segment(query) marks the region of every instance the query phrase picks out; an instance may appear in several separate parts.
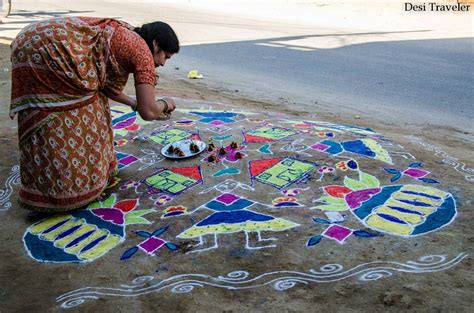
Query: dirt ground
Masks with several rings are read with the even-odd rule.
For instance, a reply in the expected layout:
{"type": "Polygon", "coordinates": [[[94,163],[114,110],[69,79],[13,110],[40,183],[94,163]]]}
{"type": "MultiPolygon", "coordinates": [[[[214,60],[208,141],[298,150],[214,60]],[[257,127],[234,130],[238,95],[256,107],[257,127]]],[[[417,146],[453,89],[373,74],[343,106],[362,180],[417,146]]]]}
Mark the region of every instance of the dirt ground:
{"type": "MultiPolygon", "coordinates": [[[[293,312],[306,311],[389,311],[470,312],[474,290],[474,274],[472,270],[474,171],[472,167],[473,133],[427,125],[419,126],[382,123],[354,116],[344,117],[337,113],[337,109],[292,107],[287,103],[265,103],[242,98],[233,90],[206,90],[196,81],[174,75],[160,76],[158,94],[176,97],[179,109],[170,120],[149,124],[136,120],[134,128],[116,127],[117,150],[136,159],[120,170],[120,182],[106,192],[117,197],[94,208],[111,208],[124,199],[139,199],[130,212],[145,210],[126,226],[120,243],[92,259],[66,263],[63,254],[42,251],[37,228],[46,229],[43,223],[50,221],[52,217],[33,215],[16,205],[17,176],[14,169],[18,162],[16,122],[8,117],[10,86],[9,47],[3,43],[0,47],[1,142],[4,153],[1,157],[1,209],[0,312],[53,311],[102,311],[106,312],[153,311],[238,312],[261,311],[293,312]],[[425,224],[428,228],[417,235],[398,236],[374,226],[346,210],[327,215],[321,207],[322,187],[338,185],[360,190],[378,186],[386,186],[423,186],[428,193],[440,192],[452,204],[443,206],[454,213],[451,219],[439,215],[425,224]],[[180,161],[164,159],[159,154],[161,147],[159,134],[174,129],[198,136],[207,144],[210,139],[219,147],[237,141],[243,158],[228,158],[212,164],[202,159],[208,154],[180,161]],[[231,212],[254,214],[276,222],[260,232],[249,224],[246,231],[232,232],[229,224],[205,236],[200,246],[198,236],[186,236],[186,231],[214,215],[214,222],[231,209],[220,202],[218,208],[210,209],[212,200],[220,200],[229,205],[238,197],[251,201],[252,205],[231,212]],[[175,170],[194,179],[194,184],[175,194],[146,192],[147,178],[163,170],[175,170]],[[354,153],[331,154],[316,144],[326,141],[345,142],[360,139],[377,141],[382,150],[375,157],[354,153]],[[284,186],[263,177],[268,166],[289,158],[309,170],[284,186]],[[165,245],[150,254],[136,247],[146,240],[146,236],[165,245]],[[411,167],[425,170],[425,182],[405,174],[396,180],[396,175],[411,167]],[[267,127],[288,130],[267,140],[257,130],[267,127]],[[357,169],[341,169],[350,160],[356,161],[357,169]],[[382,158],[387,150],[392,162],[382,158]],[[223,111],[232,113],[228,122],[223,111]],[[214,234],[218,241],[212,250],[214,234]],[[369,173],[363,180],[359,173],[369,173]],[[270,237],[278,240],[258,241],[270,237]]],[[[122,107],[111,107],[119,119],[129,112],[122,107]]],[[[129,84],[126,91],[133,95],[133,87],[129,84]]]]}

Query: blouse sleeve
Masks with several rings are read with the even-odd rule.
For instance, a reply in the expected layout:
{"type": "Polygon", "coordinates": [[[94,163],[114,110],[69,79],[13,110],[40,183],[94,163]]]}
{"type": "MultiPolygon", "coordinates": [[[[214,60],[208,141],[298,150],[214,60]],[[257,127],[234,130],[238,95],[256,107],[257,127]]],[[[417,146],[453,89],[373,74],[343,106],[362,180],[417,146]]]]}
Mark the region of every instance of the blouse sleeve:
{"type": "Polygon", "coordinates": [[[111,44],[111,52],[114,56],[117,63],[128,73],[133,73],[134,77],[135,85],[144,84],[156,85],[156,75],[153,56],[145,41],[135,32],[124,27],[119,27],[114,33],[111,44]]]}

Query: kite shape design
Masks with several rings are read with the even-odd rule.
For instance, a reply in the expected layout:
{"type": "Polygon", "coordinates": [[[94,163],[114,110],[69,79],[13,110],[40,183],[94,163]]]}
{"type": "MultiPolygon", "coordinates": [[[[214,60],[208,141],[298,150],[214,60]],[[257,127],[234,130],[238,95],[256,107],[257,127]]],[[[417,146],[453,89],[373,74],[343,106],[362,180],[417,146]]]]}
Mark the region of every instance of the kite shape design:
{"type": "Polygon", "coordinates": [[[220,126],[222,125],[236,122],[236,118],[242,114],[231,112],[208,111],[206,112],[192,111],[188,113],[202,117],[197,121],[199,122],[216,126],[220,126]]]}
{"type": "Polygon", "coordinates": [[[168,248],[170,250],[175,251],[179,248],[176,244],[166,241],[159,236],[168,230],[169,226],[159,228],[152,233],[141,230],[135,232],[138,236],[146,238],[142,242],[137,245],[130,248],[123,253],[120,260],[125,260],[129,259],[134,255],[140,250],[144,252],[148,255],[154,256],[156,251],[164,247],[168,248]]]}

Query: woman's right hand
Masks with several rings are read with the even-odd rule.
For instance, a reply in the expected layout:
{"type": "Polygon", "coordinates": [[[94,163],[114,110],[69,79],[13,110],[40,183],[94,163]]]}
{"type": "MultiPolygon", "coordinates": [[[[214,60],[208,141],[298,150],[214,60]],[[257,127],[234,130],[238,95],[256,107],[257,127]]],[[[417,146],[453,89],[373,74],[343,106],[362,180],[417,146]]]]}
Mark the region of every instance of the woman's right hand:
{"type": "Polygon", "coordinates": [[[175,110],[176,105],[173,99],[168,97],[163,98],[164,101],[156,100],[155,97],[155,91],[154,86],[146,84],[141,84],[136,86],[137,100],[137,110],[142,119],[149,121],[164,119],[162,115],[168,114],[175,110]],[[166,100],[168,108],[167,113],[162,111],[167,108],[164,102],[166,100]]]}

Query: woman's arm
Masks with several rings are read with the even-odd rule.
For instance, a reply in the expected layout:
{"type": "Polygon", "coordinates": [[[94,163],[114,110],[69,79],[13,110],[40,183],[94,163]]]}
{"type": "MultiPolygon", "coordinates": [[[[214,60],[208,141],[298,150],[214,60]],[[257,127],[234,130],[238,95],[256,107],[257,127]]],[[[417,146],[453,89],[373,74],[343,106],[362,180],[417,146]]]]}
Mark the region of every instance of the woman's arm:
{"type": "Polygon", "coordinates": [[[119,94],[115,94],[107,90],[104,90],[104,93],[106,96],[114,101],[130,106],[133,108],[135,107],[136,101],[136,100],[121,92],[119,94]]]}
{"type": "Polygon", "coordinates": [[[175,110],[176,106],[174,102],[171,98],[164,98],[164,101],[155,101],[155,87],[151,85],[147,84],[141,84],[136,86],[136,94],[137,96],[136,109],[141,117],[145,120],[148,121],[159,119],[163,113],[170,113],[175,110]]]}

